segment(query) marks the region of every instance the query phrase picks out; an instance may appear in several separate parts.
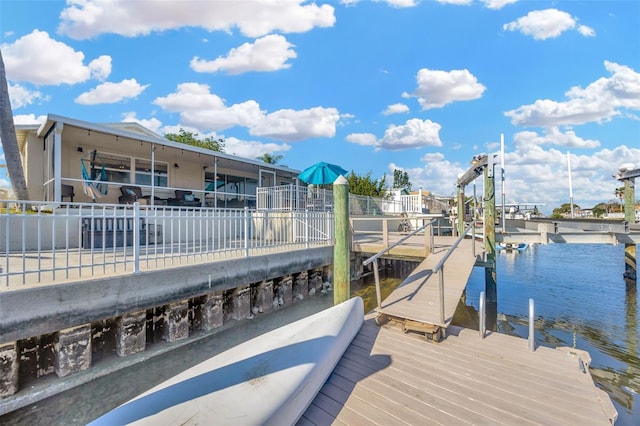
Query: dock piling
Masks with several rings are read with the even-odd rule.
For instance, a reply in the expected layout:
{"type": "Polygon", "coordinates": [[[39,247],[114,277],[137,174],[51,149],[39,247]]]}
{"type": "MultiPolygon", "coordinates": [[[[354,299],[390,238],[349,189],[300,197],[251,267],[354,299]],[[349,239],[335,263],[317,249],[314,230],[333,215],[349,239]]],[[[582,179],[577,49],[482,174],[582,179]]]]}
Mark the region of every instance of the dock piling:
{"type": "Polygon", "coordinates": [[[334,304],[342,303],[350,298],[350,273],[349,218],[348,181],[343,176],[339,176],[333,184],[334,193],[335,234],[334,257],[334,304]]]}

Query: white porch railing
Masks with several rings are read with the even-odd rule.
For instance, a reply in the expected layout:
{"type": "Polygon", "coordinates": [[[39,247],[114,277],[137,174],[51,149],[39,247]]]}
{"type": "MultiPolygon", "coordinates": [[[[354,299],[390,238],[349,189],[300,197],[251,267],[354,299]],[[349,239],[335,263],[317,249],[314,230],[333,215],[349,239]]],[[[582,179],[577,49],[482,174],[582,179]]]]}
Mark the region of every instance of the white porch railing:
{"type": "Polygon", "coordinates": [[[27,203],[0,199],[0,204],[15,207],[11,209],[0,209],[0,252],[4,259],[0,261],[0,286],[9,287],[41,283],[51,283],[117,273],[135,273],[139,271],[242,256],[246,257],[267,252],[333,244],[333,216],[332,212],[300,211],[279,212],[244,209],[215,209],[195,207],[188,208],[130,205],[30,202],[32,209],[27,210],[27,203]]]}
{"type": "MultiPolygon", "coordinates": [[[[333,209],[333,192],[327,189],[292,185],[273,187],[263,187],[257,188],[257,210],[290,211],[294,210],[329,211],[333,209]]],[[[395,198],[377,198],[366,196],[349,194],[349,207],[351,215],[372,215],[409,213],[413,214],[432,213],[441,214],[449,209],[447,203],[432,195],[401,195],[395,198]]]]}

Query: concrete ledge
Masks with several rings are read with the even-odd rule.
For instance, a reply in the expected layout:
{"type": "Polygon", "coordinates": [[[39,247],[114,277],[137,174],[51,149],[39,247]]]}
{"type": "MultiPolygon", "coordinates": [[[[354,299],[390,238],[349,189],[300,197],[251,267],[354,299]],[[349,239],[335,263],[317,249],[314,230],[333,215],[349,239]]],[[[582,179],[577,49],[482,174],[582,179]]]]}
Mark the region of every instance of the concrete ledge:
{"type": "Polygon", "coordinates": [[[333,264],[333,246],[267,254],[260,256],[142,272],[125,276],[107,277],[68,284],[35,287],[23,290],[0,293],[0,344],[54,332],[64,329],[162,305],[177,301],[235,288],[241,285],[260,282],[333,264]]]}

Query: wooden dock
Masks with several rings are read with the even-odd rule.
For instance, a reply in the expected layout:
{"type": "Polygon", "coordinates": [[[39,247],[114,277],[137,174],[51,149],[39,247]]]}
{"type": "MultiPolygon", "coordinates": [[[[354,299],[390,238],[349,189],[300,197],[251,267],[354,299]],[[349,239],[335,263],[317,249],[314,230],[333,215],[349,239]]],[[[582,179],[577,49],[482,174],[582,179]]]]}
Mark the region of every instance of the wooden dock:
{"type": "MultiPolygon", "coordinates": [[[[440,320],[439,275],[432,272],[457,238],[438,237],[433,252],[412,273],[375,311],[367,315],[363,326],[340,360],[327,381],[299,421],[299,425],[324,425],[331,424],[354,425],[432,425],[515,425],[612,425],[618,415],[608,395],[596,387],[588,370],[590,361],[588,353],[578,350],[540,347],[530,352],[527,340],[491,332],[482,340],[480,332],[449,325],[476,260],[471,239],[461,240],[444,265],[444,320],[440,320]]],[[[475,247],[479,255],[482,248],[475,247]]]]}
{"type": "Polygon", "coordinates": [[[373,425],[426,424],[459,425],[463,424],[484,425],[611,425],[617,414],[607,394],[596,388],[588,371],[588,356],[578,350],[576,354],[544,347],[529,352],[526,340],[493,332],[482,340],[477,331],[450,326],[445,341],[438,344],[430,343],[416,333],[404,333],[393,321],[379,328],[370,314],[359,333],[344,354],[329,378],[299,421],[299,425],[323,425],[332,424],[353,425],[368,424],[373,425]]]}
{"type": "MultiPolygon", "coordinates": [[[[437,237],[434,246],[434,253],[430,254],[382,303],[376,310],[381,315],[402,321],[408,320],[414,323],[430,324],[445,328],[450,324],[454,313],[472,271],[476,258],[473,254],[473,242],[470,238],[462,240],[450,256],[444,266],[444,320],[441,321],[439,287],[439,273],[433,273],[434,269],[457,239],[456,237],[437,237]]],[[[476,251],[480,254],[481,244],[476,243],[476,251]]]]}

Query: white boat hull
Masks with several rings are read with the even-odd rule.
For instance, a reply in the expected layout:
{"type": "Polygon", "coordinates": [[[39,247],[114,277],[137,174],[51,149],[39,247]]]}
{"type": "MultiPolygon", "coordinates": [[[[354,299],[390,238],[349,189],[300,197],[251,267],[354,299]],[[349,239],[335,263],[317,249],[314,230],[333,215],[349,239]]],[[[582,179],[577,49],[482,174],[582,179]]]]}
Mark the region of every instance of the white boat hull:
{"type": "Polygon", "coordinates": [[[95,420],[90,425],[114,425],[129,424],[144,425],[227,424],[258,425],[287,425],[296,423],[321,388],[364,321],[363,301],[358,297],[245,342],[205,361],[177,375],[95,420]]]}

